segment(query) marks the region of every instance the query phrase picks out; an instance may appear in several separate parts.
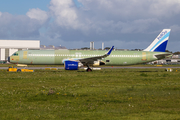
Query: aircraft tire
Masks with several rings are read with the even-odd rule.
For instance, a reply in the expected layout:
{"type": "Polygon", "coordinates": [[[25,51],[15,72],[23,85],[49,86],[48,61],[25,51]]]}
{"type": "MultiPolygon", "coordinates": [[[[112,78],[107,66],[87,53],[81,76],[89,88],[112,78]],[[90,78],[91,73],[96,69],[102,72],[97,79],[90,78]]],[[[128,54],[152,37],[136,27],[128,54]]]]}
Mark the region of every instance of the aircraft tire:
{"type": "Polygon", "coordinates": [[[88,67],[86,71],[89,72],[91,72],[93,70],[89,68],[88,67]]]}

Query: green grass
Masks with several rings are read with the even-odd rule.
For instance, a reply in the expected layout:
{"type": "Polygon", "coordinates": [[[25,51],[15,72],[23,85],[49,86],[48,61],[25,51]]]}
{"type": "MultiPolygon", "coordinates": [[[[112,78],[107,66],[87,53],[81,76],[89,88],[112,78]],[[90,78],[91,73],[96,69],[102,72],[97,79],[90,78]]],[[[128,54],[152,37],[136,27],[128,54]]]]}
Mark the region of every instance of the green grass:
{"type": "Polygon", "coordinates": [[[163,69],[104,69],[100,71],[86,72],[82,70],[78,71],[67,71],[63,70],[53,71],[37,70],[33,73],[10,73],[5,70],[0,70],[0,119],[20,120],[53,119],[61,119],[78,120],[82,119],[93,120],[101,119],[105,120],[136,119],[150,119],[154,120],[171,119],[180,119],[180,68],[176,73],[175,68],[173,72],[167,72],[163,69]]]}

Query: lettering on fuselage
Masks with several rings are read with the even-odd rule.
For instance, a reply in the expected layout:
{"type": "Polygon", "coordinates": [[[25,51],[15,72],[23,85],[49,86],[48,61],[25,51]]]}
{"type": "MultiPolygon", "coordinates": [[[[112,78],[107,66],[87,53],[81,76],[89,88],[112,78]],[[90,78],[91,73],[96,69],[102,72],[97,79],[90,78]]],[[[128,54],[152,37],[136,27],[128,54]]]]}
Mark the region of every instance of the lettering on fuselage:
{"type": "Polygon", "coordinates": [[[166,31],[165,31],[161,33],[157,38],[159,40],[168,32],[166,31]]]}
{"type": "Polygon", "coordinates": [[[77,66],[77,64],[68,64],[68,66],[77,66]]]}

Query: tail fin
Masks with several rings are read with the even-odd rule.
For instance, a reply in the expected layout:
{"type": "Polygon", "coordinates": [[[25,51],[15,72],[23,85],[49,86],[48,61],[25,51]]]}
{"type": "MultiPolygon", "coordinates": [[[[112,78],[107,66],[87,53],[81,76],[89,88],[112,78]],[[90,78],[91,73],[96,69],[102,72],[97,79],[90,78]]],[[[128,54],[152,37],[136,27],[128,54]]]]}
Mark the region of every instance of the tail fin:
{"type": "Polygon", "coordinates": [[[150,47],[149,45],[146,49],[142,50],[145,51],[160,52],[165,52],[169,37],[171,29],[163,29],[162,31],[157,37],[150,45],[150,47]]]}

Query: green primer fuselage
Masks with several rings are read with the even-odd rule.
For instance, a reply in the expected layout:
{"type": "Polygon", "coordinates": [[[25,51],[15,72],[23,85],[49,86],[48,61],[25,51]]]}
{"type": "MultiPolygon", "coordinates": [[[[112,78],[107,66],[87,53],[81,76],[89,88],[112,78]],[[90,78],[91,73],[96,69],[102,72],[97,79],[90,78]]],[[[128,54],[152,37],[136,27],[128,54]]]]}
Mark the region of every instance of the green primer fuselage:
{"type": "MultiPolygon", "coordinates": [[[[104,55],[107,51],[103,51],[99,50],[95,51],[96,50],[23,50],[25,51],[21,51],[15,52],[18,54],[10,56],[10,61],[11,63],[26,64],[46,64],[44,65],[64,64],[64,61],[67,60],[76,60],[84,58],[88,58],[100,55],[104,55]]],[[[144,63],[157,60],[158,59],[155,55],[163,54],[167,54],[167,52],[156,52],[138,51],[112,51],[111,55],[101,60],[101,61],[105,62],[105,65],[130,65],[135,64],[144,63]]]]}

